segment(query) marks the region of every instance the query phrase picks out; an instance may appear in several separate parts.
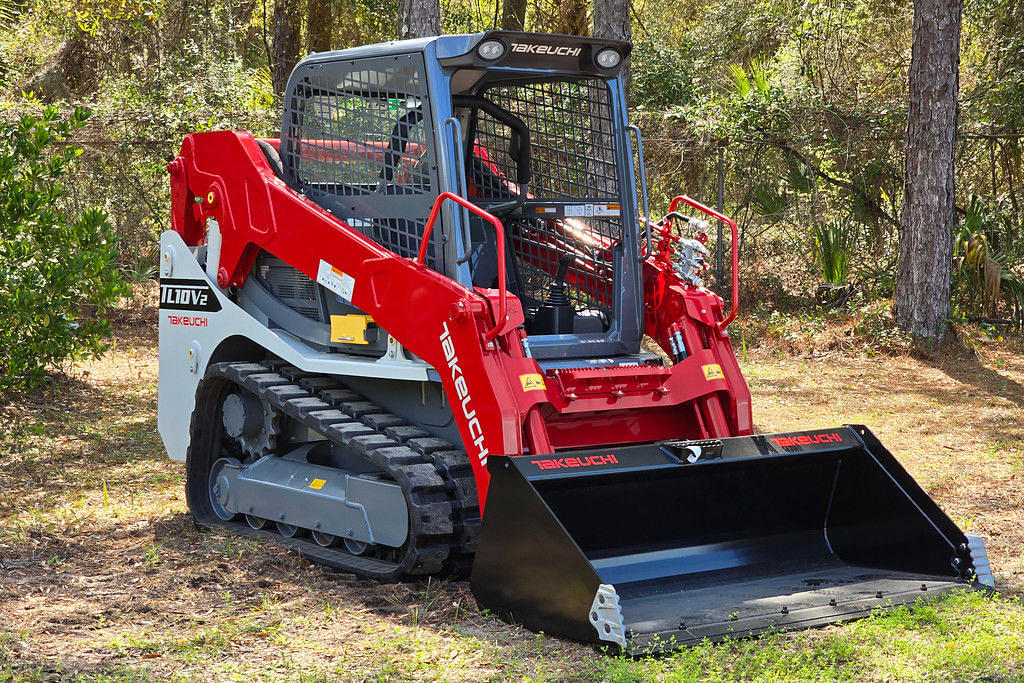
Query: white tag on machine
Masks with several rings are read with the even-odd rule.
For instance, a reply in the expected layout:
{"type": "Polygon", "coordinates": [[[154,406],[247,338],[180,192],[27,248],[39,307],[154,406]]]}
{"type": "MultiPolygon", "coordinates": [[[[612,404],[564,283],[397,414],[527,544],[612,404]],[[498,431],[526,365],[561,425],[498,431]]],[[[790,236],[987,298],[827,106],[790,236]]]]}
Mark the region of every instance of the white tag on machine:
{"type": "Polygon", "coordinates": [[[353,277],[334,267],[324,260],[320,259],[317,277],[317,282],[336,294],[351,304],[354,289],[355,281],[353,277]]]}

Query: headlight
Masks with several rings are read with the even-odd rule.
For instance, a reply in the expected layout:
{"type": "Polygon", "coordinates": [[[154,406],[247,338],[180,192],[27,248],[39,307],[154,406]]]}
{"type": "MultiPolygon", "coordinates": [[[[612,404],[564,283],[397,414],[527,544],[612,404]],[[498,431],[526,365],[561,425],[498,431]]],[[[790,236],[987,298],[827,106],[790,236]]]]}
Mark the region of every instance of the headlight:
{"type": "Polygon", "coordinates": [[[622,59],[622,55],[614,48],[606,48],[601,50],[596,54],[595,61],[599,67],[606,69],[612,69],[619,65],[622,59]]]}
{"type": "Polygon", "coordinates": [[[493,61],[498,59],[503,56],[506,48],[502,42],[497,40],[487,40],[480,44],[477,49],[478,54],[483,60],[493,61]]]}

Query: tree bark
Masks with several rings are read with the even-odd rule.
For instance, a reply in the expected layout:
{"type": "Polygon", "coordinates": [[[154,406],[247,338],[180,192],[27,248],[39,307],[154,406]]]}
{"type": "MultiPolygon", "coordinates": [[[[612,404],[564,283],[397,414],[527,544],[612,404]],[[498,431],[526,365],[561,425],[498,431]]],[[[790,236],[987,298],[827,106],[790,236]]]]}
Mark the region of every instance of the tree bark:
{"type": "Polygon", "coordinates": [[[306,44],[308,52],[323,52],[332,49],[333,18],[332,5],[332,0],[307,0],[307,31],[306,44]]]}
{"type": "Polygon", "coordinates": [[[505,0],[503,4],[503,11],[501,23],[502,30],[513,31],[523,31],[525,27],[526,4],[526,0],[505,0]]]}
{"type": "Polygon", "coordinates": [[[945,335],[949,315],[953,237],[956,221],[954,198],[954,157],[958,115],[959,58],[962,0],[914,0],[913,42],[909,79],[909,106],[906,141],[905,189],[901,220],[902,225],[894,297],[894,316],[901,328],[917,336],[937,340],[945,335]]]}
{"type": "MultiPolygon", "coordinates": [[[[631,27],[630,4],[629,0],[594,0],[593,31],[593,37],[606,38],[625,41],[631,41],[631,27]]],[[[627,60],[621,71],[624,87],[628,93],[630,80],[629,64],[627,60]]]]}
{"type": "Polygon", "coordinates": [[[590,17],[587,0],[555,0],[555,11],[551,32],[568,35],[588,35],[590,26],[590,17]]]}
{"type": "Polygon", "coordinates": [[[440,9],[439,0],[399,0],[398,35],[399,39],[409,39],[440,35],[440,9]]]}
{"type": "Polygon", "coordinates": [[[298,55],[301,45],[301,0],[276,0],[273,18],[272,57],[272,79],[275,92],[278,96],[282,96],[287,86],[287,81],[298,59],[298,55]]]}

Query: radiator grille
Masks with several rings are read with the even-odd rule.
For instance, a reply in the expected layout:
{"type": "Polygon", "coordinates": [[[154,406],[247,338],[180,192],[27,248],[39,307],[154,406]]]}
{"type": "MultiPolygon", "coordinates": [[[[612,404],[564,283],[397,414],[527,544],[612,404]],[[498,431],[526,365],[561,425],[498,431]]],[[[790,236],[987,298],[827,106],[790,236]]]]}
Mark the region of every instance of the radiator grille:
{"type": "Polygon", "coordinates": [[[292,309],[308,318],[322,322],[322,314],[317,295],[317,284],[300,271],[292,267],[282,260],[263,252],[256,262],[256,273],[259,280],[269,292],[292,309]]]}

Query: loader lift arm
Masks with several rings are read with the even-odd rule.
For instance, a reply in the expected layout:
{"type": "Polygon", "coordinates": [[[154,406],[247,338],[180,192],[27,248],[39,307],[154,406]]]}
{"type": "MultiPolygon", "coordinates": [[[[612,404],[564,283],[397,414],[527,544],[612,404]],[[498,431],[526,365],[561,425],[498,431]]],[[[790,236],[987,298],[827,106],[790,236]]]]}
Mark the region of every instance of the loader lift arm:
{"type": "MultiPolygon", "coordinates": [[[[414,260],[398,257],[295,191],[276,176],[253,137],[243,132],[211,132],[186,136],[180,157],[168,166],[174,187],[173,228],[191,244],[202,244],[207,219],[216,219],[222,237],[217,285],[237,288],[244,283],[261,248],[316,280],[322,267],[335,268],[355,281],[351,303],[369,315],[408,350],[438,370],[452,404],[464,408],[454,414],[476,474],[481,504],[486,502],[488,455],[613,444],[626,436],[611,422],[588,432],[578,432],[578,425],[595,411],[607,411],[611,402],[617,414],[646,430],[652,439],[681,436],[680,425],[696,421],[699,431],[685,432],[695,437],[750,433],[749,397],[725,334],[716,325],[722,304],[713,293],[679,289],[678,309],[664,314],[661,319],[677,321],[691,341],[693,353],[670,368],[662,367],[556,371],[544,391],[525,390],[520,378],[547,374],[524,352],[523,311],[519,300],[499,290],[471,290],[414,260]],[[486,411],[473,409],[480,405],[493,406],[486,411]]],[[[433,214],[447,198],[471,206],[469,201],[446,194],[436,199],[433,214]]],[[[494,216],[486,219],[496,227],[494,216]]]]}

